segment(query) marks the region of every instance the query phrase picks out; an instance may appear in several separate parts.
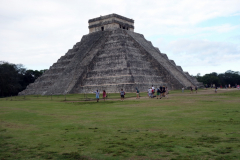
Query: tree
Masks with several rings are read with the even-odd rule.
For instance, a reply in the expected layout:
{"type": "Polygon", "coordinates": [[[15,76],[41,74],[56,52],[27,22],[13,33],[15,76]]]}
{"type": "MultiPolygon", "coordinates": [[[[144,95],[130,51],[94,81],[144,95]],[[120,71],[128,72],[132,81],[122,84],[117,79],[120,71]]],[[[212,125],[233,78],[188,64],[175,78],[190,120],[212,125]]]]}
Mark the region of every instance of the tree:
{"type": "Polygon", "coordinates": [[[213,72],[209,74],[205,74],[204,76],[200,76],[200,73],[199,75],[198,73],[196,77],[199,82],[204,82],[202,83],[207,84],[209,85],[214,84],[218,86],[222,85],[223,86],[230,84],[231,86],[235,86],[236,84],[240,84],[240,72],[238,71],[236,71],[238,72],[229,70],[224,73],[218,74],[215,72],[213,72]]]}
{"type": "Polygon", "coordinates": [[[6,62],[0,61],[0,97],[10,96],[12,95],[16,95],[21,91],[25,89],[30,83],[32,83],[46,71],[47,70],[39,70],[41,71],[35,70],[26,70],[26,68],[21,64],[13,64],[6,62]]]}
{"type": "Polygon", "coordinates": [[[20,89],[21,89],[21,85],[18,83],[19,79],[19,74],[16,65],[5,62],[0,65],[0,95],[3,96],[9,96],[17,94],[20,89]]]}

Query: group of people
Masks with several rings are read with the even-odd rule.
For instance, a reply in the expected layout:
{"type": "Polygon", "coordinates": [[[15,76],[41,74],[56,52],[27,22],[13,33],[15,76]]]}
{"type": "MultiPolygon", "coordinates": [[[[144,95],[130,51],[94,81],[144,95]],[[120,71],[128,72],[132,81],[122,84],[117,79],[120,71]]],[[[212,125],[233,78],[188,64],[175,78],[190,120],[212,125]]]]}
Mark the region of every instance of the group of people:
{"type": "MultiPolygon", "coordinates": [[[[168,89],[167,87],[163,86],[161,86],[155,90],[154,86],[152,84],[152,87],[148,89],[148,94],[149,98],[152,98],[157,97],[158,100],[158,98],[161,99],[163,97],[167,97],[168,89]],[[155,92],[157,92],[156,96],[155,97],[155,92]]],[[[124,101],[125,93],[125,92],[122,88],[120,92],[121,100],[122,101],[124,101]]],[[[97,102],[99,102],[99,98],[100,94],[99,90],[95,90],[97,91],[92,92],[96,94],[96,98],[97,102]]],[[[140,92],[138,88],[136,88],[136,99],[140,99],[140,92]]],[[[107,94],[105,90],[104,89],[102,95],[103,97],[104,102],[107,97],[107,94]]]]}
{"type": "MultiPolygon", "coordinates": [[[[99,103],[99,99],[100,93],[97,89],[96,91],[92,92],[96,94],[97,103],[98,101],[99,103]]],[[[102,94],[103,96],[104,102],[107,96],[106,92],[107,91],[103,90],[103,94],[102,94]]]]}
{"type": "Polygon", "coordinates": [[[149,98],[152,98],[157,97],[158,100],[158,98],[161,99],[162,97],[166,97],[167,99],[168,89],[168,88],[164,86],[160,86],[159,89],[158,87],[156,91],[153,85],[152,86],[152,87],[148,89],[148,94],[149,98]],[[155,92],[157,92],[157,94],[155,97],[155,92]]]}
{"type": "MultiPolygon", "coordinates": [[[[198,88],[199,87],[195,86],[196,87],[190,86],[190,90],[192,94],[193,93],[193,89],[195,89],[196,94],[198,89],[198,88]]],[[[184,92],[184,86],[182,89],[182,92],[184,92]]]]}
{"type": "MultiPolygon", "coordinates": [[[[97,91],[92,92],[96,94],[96,98],[97,102],[99,102],[99,98],[100,94],[99,90],[95,90],[97,91]]],[[[122,102],[124,99],[125,92],[124,92],[122,88],[120,92],[121,100],[122,102]]],[[[105,101],[106,97],[107,99],[107,94],[105,90],[103,90],[103,93],[102,93],[104,101],[105,101]]]]}

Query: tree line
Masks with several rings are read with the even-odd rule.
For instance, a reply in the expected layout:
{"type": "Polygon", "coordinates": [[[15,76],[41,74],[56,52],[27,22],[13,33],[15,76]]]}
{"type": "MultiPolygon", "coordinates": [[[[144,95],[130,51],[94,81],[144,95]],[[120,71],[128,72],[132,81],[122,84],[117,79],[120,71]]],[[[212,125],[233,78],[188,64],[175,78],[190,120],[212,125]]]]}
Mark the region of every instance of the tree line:
{"type": "Polygon", "coordinates": [[[233,71],[229,70],[224,73],[221,73],[219,74],[215,72],[213,72],[209,74],[205,74],[204,76],[200,76],[199,72],[196,77],[199,82],[203,82],[204,85],[209,87],[210,86],[214,84],[219,87],[225,87],[227,84],[227,88],[230,83],[231,87],[236,87],[236,85],[240,85],[240,72],[238,71],[233,71]]]}
{"type": "Polygon", "coordinates": [[[2,61],[0,61],[0,97],[4,97],[17,95],[17,94],[25,89],[31,83],[32,83],[46,71],[47,70],[39,70],[41,71],[35,70],[28,70],[21,64],[14,64],[2,61]]]}
{"type": "MultiPolygon", "coordinates": [[[[0,61],[0,97],[4,97],[17,95],[17,94],[25,89],[31,83],[32,83],[46,71],[47,70],[28,70],[21,64],[14,64],[2,61],[0,61]]],[[[202,76],[198,73],[196,77],[199,82],[204,82],[202,83],[206,86],[210,86],[214,84],[220,87],[220,86],[225,87],[225,85],[229,85],[233,86],[240,85],[240,72],[238,71],[233,71],[229,70],[224,73],[219,74],[215,72],[209,73],[211,74],[206,74],[202,76]]]]}

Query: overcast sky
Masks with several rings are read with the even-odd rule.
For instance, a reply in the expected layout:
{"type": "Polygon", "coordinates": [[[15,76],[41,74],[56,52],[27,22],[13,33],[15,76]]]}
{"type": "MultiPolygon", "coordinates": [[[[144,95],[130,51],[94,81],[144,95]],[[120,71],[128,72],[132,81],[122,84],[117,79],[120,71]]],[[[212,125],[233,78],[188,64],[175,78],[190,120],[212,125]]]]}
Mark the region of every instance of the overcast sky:
{"type": "Polygon", "coordinates": [[[6,61],[17,64],[22,63],[27,69],[47,69],[69,50],[75,44],[81,40],[82,36],[88,34],[88,20],[94,18],[108,14],[115,13],[135,20],[135,32],[143,34],[147,40],[152,41],[153,45],[159,48],[162,53],[166,53],[170,59],[174,60],[176,64],[182,66],[183,70],[188,72],[192,75],[199,73],[202,75],[213,72],[222,73],[228,70],[240,71],[240,0],[140,0],[136,1],[122,0],[38,0],[0,0],[0,61],[6,61]]]}

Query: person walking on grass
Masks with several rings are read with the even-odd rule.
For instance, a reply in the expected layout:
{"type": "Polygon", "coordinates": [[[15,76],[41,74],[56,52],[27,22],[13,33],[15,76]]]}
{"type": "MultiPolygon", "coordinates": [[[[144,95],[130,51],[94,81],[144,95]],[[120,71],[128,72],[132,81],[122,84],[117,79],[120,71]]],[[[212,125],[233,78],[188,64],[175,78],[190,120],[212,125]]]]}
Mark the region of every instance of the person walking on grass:
{"type": "Polygon", "coordinates": [[[190,88],[191,93],[193,93],[193,87],[191,85],[190,88]]]}
{"type": "Polygon", "coordinates": [[[184,93],[184,87],[182,87],[182,93],[184,93]]]}
{"type": "Polygon", "coordinates": [[[100,92],[97,90],[94,92],[96,95],[97,102],[99,102],[99,98],[100,92]]]}
{"type": "Polygon", "coordinates": [[[149,87],[148,92],[149,98],[152,98],[152,89],[150,88],[149,87]]]}
{"type": "Polygon", "coordinates": [[[121,100],[122,101],[124,101],[124,97],[125,93],[122,88],[120,92],[121,100]]]}
{"type": "Polygon", "coordinates": [[[156,97],[154,96],[155,90],[154,89],[150,89],[152,90],[152,98],[156,97]]]}
{"type": "Polygon", "coordinates": [[[155,90],[154,86],[152,84],[152,96],[154,99],[155,90]]]}
{"type": "Polygon", "coordinates": [[[105,102],[106,96],[106,92],[107,91],[103,90],[103,98],[105,102]]]}
{"type": "Polygon", "coordinates": [[[198,89],[196,85],[195,88],[196,94],[198,89]]]}
{"type": "Polygon", "coordinates": [[[160,91],[160,100],[163,96],[163,87],[161,86],[159,87],[160,91]]]}
{"type": "Polygon", "coordinates": [[[215,89],[215,93],[217,93],[217,90],[218,88],[216,84],[215,89]]]}
{"type": "Polygon", "coordinates": [[[163,97],[165,97],[166,91],[166,90],[165,86],[162,87],[163,95],[162,93],[163,97]]]}
{"type": "Polygon", "coordinates": [[[136,89],[136,97],[137,95],[136,99],[140,99],[139,95],[139,91],[137,87],[136,89]]]}
{"type": "Polygon", "coordinates": [[[160,93],[161,95],[160,90],[160,88],[157,88],[157,100],[158,98],[161,99],[160,93]]]}

